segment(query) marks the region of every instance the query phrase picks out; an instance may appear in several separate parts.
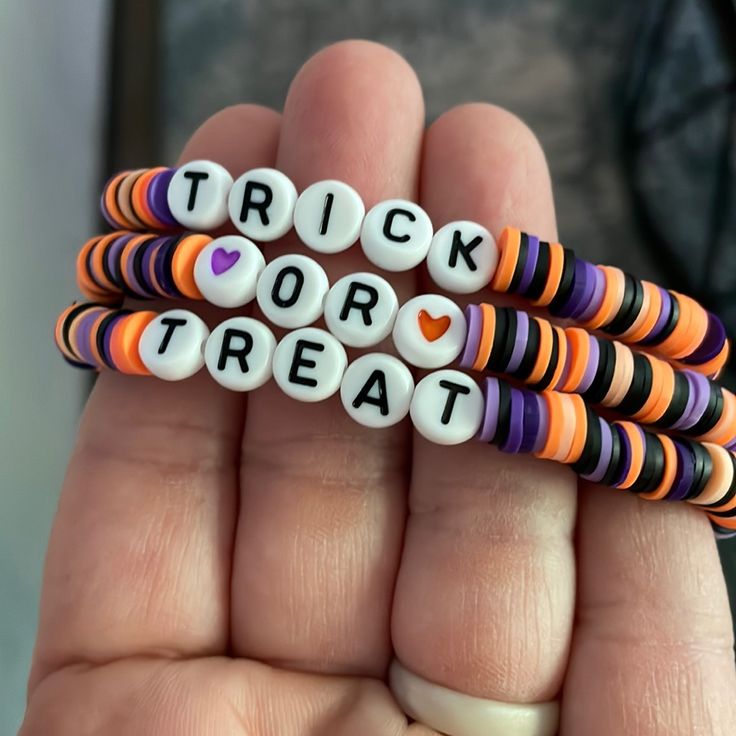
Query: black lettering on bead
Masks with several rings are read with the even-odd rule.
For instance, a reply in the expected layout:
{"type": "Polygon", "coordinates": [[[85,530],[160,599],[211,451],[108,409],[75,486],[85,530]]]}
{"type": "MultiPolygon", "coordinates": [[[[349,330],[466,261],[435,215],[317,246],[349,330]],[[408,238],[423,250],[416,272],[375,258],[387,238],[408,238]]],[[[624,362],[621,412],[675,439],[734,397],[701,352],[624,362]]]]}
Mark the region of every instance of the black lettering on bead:
{"type": "Polygon", "coordinates": [[[326,349],[324,344],[301,339],[296,342],[294,350],[294,354],[288,377],[290,383],[312,387],[316,387],[319,383],[316,379],[303,376],[299,374],[300,367],[311,368],[315,368],[317,364],[313,359],[305,358],[303,354],[305,350],[312,350],[318,352],[322,352],[326,349]]]}
{"type": "Polygon", "coordinates": [[[401,235],[395,234],[392,229],[395,218],[400,215],[404,216],[411,222],[416,222],[416,217],[411,211],[400,208],[393,208],[386,213],[383,228],[383,234],[385,238],[394,242],[405,242],[409,241],[411,236],[405,233],[401,235]]]}
{"type": "Polygon", "coordinates": [[[187,211],[192,211],[194,208],[199,185],[200,182],[209,178],[209,174],[205,172],[186,171],[183,176],[187,179],[191,180],[191,184],[187,206],[187,211]]]}
{"type": "Polygon", "coordinates": [[[357,409],[363,404],[370,404],[378,407],[382,416],[388,416],[389,412],[389,408],[385,372],[379,369],[375,369],[371,374],[352,403],[353,407],[357,409]],[[375,386],[378,396],[371,396],[370,393],[375,386]]]}
{"type": "Polygon", "coordinates": [[[158,349],[158,354],[161,355],[167,350],[176,328],[187,324],[187,320],[182,318],[176,318],[166,317],[161,320],[161,324],[166,325],[166,330],[158,349]]]}
{"type": "Polygon", "coordinates": [[[328,229],[329,221],[334,200],[334,193],[328,193],[325,198],[325,200],[319,233],[321,235],[325,235],[328,229]]]}
{"type": "Polygon", "coordinates": [[[303,271],[295,266],[286,266],[280,270],[275,279],[271,293],[271,299],[276,306],[283,308],[288,308],[293,306],[298,300],[301,294],[304,284],[305,279],[303,271]],[[281,294],[285,279],[289,276],[294,276],[294,284],[288,297],[284,298],[281,294]]]}
{"type": "Polygon", "coordinates": [[[250,332],[233,328],[227,328],[224,332],[217,365],[217,369],[221,371],[225,369],[228,359],[232,357],[237,359],[242,373],[246,373],[250,370],[247,361],[247,357],[253,349],[253,338],[250,332]],[[233,345],[234,340],[242,341],[241,346],[233,345]]]}
{"type": "Polygon", "coordinates": [[[442,415],[441,420],[442,425],[446,425],[450,422],[455,405],[457,396],[470,394],[470,387],[447,380],[440,380],[439,387],[446,389],[448,393],[442,415]]]}
{"type": "Polygon", "coordinates": [[[471,255],[471,252],[482,243],[482,237],[478,235],[467,244],[462,241],[462,236],[459,230],[453,231],[453,238],[448,263],[450,268],[456,268],[457,264],[458,255],[462,255],[463,259],[471,272],[477,271],[478,267],[471,255]]]}
{"type": "Polygon", "coordinates": [[[273,200],[273,192],[270,186],[259,182],[251,181],[247,181],[245,186],[243,200],[240,215],[240,222],[247,222],[248,216],[250,210],[256,210],[259,214],[262,225],[268,226],[270,222],[268,214],[268,209],[273,200]],[[263,199],[255,200],[253,197],[254,192],[259,192],[263,194],[263,199]]]}
{"type": "Polygon", "coordinates": [[[372,325],[371,310],[378,304],[379,294],[376,288],[368,284],[352,281],[349,285],[345,299],[339,315],[340,321],[346,321],[351,310],[356,309],[361,312],[364,325],[368,326],[372,325]],[[360,292],[367,294],[367,301],[358,301],[355,296],[360,292]]]}

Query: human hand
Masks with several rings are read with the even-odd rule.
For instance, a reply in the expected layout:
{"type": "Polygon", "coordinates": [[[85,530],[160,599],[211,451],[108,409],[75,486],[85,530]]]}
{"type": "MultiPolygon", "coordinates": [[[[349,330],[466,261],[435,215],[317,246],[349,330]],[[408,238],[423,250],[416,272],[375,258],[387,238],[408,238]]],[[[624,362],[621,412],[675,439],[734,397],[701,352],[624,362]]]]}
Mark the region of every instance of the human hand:
{"type": "MultiPolygon", "coordinates": [[[[206,374],[174,384],[105,372],[100,376],[84,415],[50,543],[24,736],[244,734],[258,736],[430,734],[426,726],[408,724],[385,682],[392,657],[423,678],[471,695],[517,704],[561,699],[561,733],[565,736],[680,736],[733,734],[736,721],[736,676],[726,592],[712,533],[705,517],[684,504],[649,504],[621,491],[579,486],[573,473],[562,466],[500,453],[481,443],[442,448],[411,435],[408,423],[379,432],[352,423],[336,398],[317,404],[293,403],[272,382],[246,398],[219,388],[206,374]]],[[[419,201],[437,227],[453,219],[475,219],[497,234],[506,223],[553,237],[555,221],[550,182],[542,151],[530,131],[508,112],[483,104],[455,107],[425,130],[422,94],[411,68],[394,53],[372,43],[350,42],[333,46],[311,58],[292,83],[283,115],[253,105],[228,108],[207,121],[191,138],[181,157],[217,160],[236,174],[257,166],[277,166],[301,188],[318,179],[341,178],[357,188],[368,206],[393,196],[419,201]]],[[[331,279],[367,267],[358,249],[320,259],[331,279]]],[[[392,275],[400,299],[433,289],[422,272],[392,275]]],[[[290,234],[286,244],[265,246],[268,257],[301,248],[290,234]]]]}

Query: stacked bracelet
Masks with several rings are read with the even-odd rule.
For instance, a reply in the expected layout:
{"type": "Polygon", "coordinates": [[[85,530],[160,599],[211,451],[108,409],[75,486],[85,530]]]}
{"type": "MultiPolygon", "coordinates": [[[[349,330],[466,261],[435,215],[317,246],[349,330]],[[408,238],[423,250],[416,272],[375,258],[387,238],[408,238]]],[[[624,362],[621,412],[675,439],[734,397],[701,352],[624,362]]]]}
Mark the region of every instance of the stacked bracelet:
{"type": "Polygon", "coordinates": [[[439,444],[457,444],[475,437],[510,453],[525,453],[567,464],[584,479],[632,491],[649,500],[684,500],[704,508],[719,535],[736,534],[736,397],[713,381],[726,363],[729,346],[722,323],[693,300],[607,266],[596,266],[576,257],[571,250],[508,227],[497,242],[482,225],[468,221],[451,222],[435,232],[427,214],[414,203],[403,200],[382,201],[367,212],[357,192],[340,181],[317,182],[299,194],[285,175],[273,169],[254,169],[234,180],[224,168],[212,162],[196,161],[174,169],[160,168],[123,172],[107,182],[101,200],[103,214],[116,231],[89,240],[77,258],[77,281],[88,303],[71,305],[57,321],[56,341],[66,361],[78,366],[181,381],[205,367],[215,380],[232,391],[252,391],[272,378],[285,393],[300,401],[319,401],[339,392],[344,408],[357,422],[372,427],[388,427],[409,415],[420,434],[439,444]],[[369,262],[387,272],[408,270],[424,262],[434,283],[450,293],[471,294],[485,288],[516,295],[575,326],[565,326],[519,309],[472,303],[464,311],[449,297],[426,293],[401,304],[389,280],[374,272],[351,273],[331,284],[319,262],[303,254],[287,254],[267,262],[255,241],[268,243],[293,228],[305,246],[319,253],[338,253],[359,241],[369,262]],[[124,299],[205,299],[219,306],[237,308],[256,300],[265,320],[235,315],[211,331],[193,312],[179,308],[162,313],[122,309],[124,299]],[[371,348],[390,337],[399,357],[374,351],[349,362],[345,347],[371,348]],[[215,238],[199,233],[224,225],[228,218],[240,234],[215,238]],[[463,368],[490,373],[480,388],[473,377],[447,366],[457,363],[463,368]],[[408,365],[432,371],[416,385],[408,365]],[[289,331],[278,341],[266,321],[289,331]],[[595,407],[629,418],[612,422],[595,407]],[[327,330],[312,326],[322,317],[327,330]]]}

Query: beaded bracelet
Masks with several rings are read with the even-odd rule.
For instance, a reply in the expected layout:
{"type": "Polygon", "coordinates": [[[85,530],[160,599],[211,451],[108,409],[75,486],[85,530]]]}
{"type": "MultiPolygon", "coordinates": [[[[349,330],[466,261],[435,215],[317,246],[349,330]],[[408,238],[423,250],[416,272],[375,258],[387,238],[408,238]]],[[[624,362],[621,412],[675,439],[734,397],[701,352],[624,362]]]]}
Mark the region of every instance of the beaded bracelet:
{"type": "Polygon", "coordinates": [[[361,198],[349,185],[336,181],[316,182],[299,195],[288,177],[273,169],[261,168],[248,171],[234,181],[227,170],[211,161],[194,161],[174,169],[161,168],[119,173],[106,184],[101,200],[103,214],[113,227],[139,230],[147,228],[209,230],[224,224],[229,219],[244,236],[267,243],[284,235],[293,225],[304,244],[321,253],[336,253],[349,247],[359,238],[368,261],[388,271],[410,270],[426,259],[430,275],[438,286],[455,293],[472,293],[489,285],[496,292],[517,294],[558,317],[575,321],[588,329],[599,329],[629,344],[639,344],[669,360],[675,360],[706,375],[716,376],[727,361],[729,348],[723,323],[690,298],[638,279],[614,267],[597,266],[575,256],[571,249],[507,227],[496,244],[487,229],[475,223],[464,221],[449,224],[434,233],[428,215],[413,202],[390,200],[377,204],[366,214],[361,198]]]}
{"type": "Polygon", "coordinates": [[[717,444],[677,438],[643,430],[637,423],[625,421],[608,422],[587,405],[582,396],[548,390],[541,392],[515,387],[498,377],[485,378],[483,392],[471,377],[452,369],[435,370],[415,385],[408,367],[395,357],[384,353],[366,353],[348,366],[346,352],[337,339],[326,331],[307,326],[288,333],[278,344],[267,325],[248,317],[232,317],[210,332],[199,316],[185,310],[129,312],[89,303],[74,305],[63,312],[56,325],[56,341],[64,357],[76,366],[115,370],[134,375],[155,375],[171,381],[189,377],[205,366],[216,381],[232,390],[251,391],[273,377],[284,393],[303,401],[323,400],[339,390],[345,410],[358,422],[371,427],[388,427],[410,414],[415,427],[424,437],[441,444],[455,444],[475,437],[508,453],[529,453],[568,465],[584,479],[634,492],[648,500],[685,500],[703,507],[724,534],[736,527],[736,455],[717,444]]]}
{"type": "Polygon", "coordinates": [[[524,452],[570,465],[582,478],[638,493],[650,500],[686,500],[705,509],[718,536],[736,535],[736,397],[706,377],[719,374],[730,350],[721,322],[688,297],[636,279],[616,268],[586,263],[564,247],[508,227],[497,242],[483,226],[469,221],[450,222],[434,234],[430,218],[416,204],[402,200],[382,201],[366,213],[360,196],[348,185],[335,181],[316,182],[299,195],[288,178],[274,169],[255,169],[234,180],[219,164],[199,160],[175,169],[144,169],[118,174],[106,184],[101,200],[103,215],[118,231],[90,239],[76,259],[79,290],[93,302],[69,306],[56,323],[56,341],[64,358],[75,366],[181,380],[205,367],[217,382],[234,391],[251,391],[272,378],[287,395],[302,401],[319,401],[339,392],[346,411],[358,422],[373,427],[391,426],[409,414],[418,432],[433,442],[452,445],[476,437],[506,452],[524,452]],[[401,305],[389,281],[375,273],[349,274],[330,285],[321,265],[301,253],[281,256],[267,264],[255,241],[270,242],[293,228],[306,246],[320,253],[339,253],[358,240],[370,263],[387,271],[409,270],[424,261],[434,282],[451,293],[470,294],[484,288],[517,295],[578,327],[560,326],[520,310],[473,303],[463,312],[455,302],[437,294],[422,294],[401,305]],[[267,324],[245,316],[232,317],[210,331],[200,318],[185,309],[135,312],[120,308],[124,297],[205,299],[222,307],[241,307],[255,298],[266,320],[289,331],[278,342],[267,324]],[[365,348],[377,345],[390,335],[400,358],[373,351],[348,363],[345,346],[365,348]],[[216,238],[182,229],[211,230],[229,219],[242,234],[216,238]],[[490,372],[481,389],[471,376],[447,367],[458,359],[461,367],[490,372]],[[609,421],[589,407],[596,404],[635,420],[609,421]],[[416,385],[407,364],[432,371],[416,385]],[[528,384],[526,388],[507,383],[500,375],[528,384]],[[653,424],[664,432],[646,431],[638,423],[653,424]],[[322,316],[328,331],[310,326],[322,316]],[[612,340],[591,333],[594,329],[620,339],[612,340]]]}

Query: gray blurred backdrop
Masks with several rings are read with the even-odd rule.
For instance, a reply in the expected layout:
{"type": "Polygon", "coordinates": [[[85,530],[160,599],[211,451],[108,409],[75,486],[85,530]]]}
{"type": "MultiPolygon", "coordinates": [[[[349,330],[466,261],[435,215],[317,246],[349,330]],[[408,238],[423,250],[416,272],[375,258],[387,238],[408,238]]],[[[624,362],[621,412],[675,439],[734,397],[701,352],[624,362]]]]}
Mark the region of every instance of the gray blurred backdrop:
{"type": "MultiPolygon", "coordinates": [[[[344,0],[158,0],[0,0],[0,254],[0,398],[0,736],[14,733],[22,715],[25,680],[33,642],[43,552],[77,418],[89,385],[56,356],[50,337],[55,314],[73,298],[73,257],[81,242],[100,226],[94,204],[101,181],[115,169],[172,162],[191,131],[212,113],[229,104],[250,101],[280,108],[292,75],[310,54],[332,41],[350,37],[372,38],[398,49],[415,66],[425,89],[428,121],[453,104],[481,99],[509,108],[530,123],[546,149],[555,186],[561,238],[589,258],[613,263],[696,295],[726,316],[734,335],[736,265],[734,172],[736,16],[732,0],[544,0],[344,0]]],[[[725,566],[732,569],[736,542],[721,548],[725,566]]]]}

